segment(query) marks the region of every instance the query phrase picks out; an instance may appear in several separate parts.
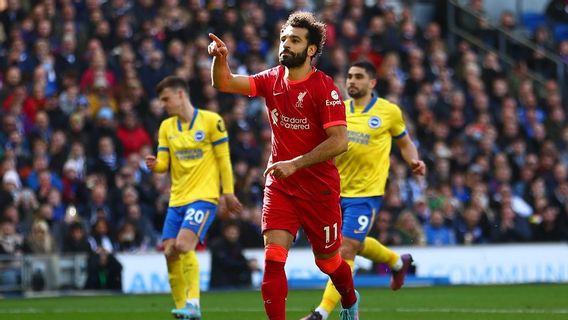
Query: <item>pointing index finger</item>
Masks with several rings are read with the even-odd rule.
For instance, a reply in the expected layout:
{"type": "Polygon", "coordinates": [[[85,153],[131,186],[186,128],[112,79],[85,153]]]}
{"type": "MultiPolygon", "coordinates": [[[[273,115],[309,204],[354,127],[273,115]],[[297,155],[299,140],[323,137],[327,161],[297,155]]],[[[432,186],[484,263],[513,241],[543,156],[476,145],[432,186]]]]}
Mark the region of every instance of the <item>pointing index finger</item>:
{"type": "Polygon", "coordinates": [[[214,34],[213,33],[209,33],[209,36],[211,40],[215,41],[217,45],[222,46],[220,45],[224,45],[224,42],[214,34]]]}

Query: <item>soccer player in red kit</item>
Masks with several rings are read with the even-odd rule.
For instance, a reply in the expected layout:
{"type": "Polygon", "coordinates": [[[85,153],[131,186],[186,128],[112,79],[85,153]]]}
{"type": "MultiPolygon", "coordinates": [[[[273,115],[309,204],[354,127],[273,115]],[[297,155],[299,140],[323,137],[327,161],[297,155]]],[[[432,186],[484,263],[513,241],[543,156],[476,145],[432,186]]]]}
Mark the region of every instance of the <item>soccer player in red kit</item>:
{"type": "Polygon", "coordinates": [[[347,137],[345,107],[337,88],[330,77],[312,66],[313,59],[321,53],[325,39],[325,25],[317,20],[313,14],[308,12],[296,12],[289,16],[280,33],[279,59],[280,65],[251,76],[233,75],[227,63],[228,48],[215,34],[209,34],[212,41],[208,48],[209,54],[213,56],[212,71],[213,86],[224,92],[264,97],[273,134],[271,158],[265,172],[266,182],[263,212],[263,231],[265,246],[265,271],[261,289],[266,312],[270,320],[284,320],[287,291],[287,281],[284,267],[289,249],[300,226],[304,229],[313,249],[316,265],[329,276],[341,296],[341,320],[359,319],[358,313],[359,297],[354,288],[350,267],[338,253],[341,242],[341,216],[339,203],[340,183],[338,171],[333,162],[333,158],[347,150],[347,137]]]}

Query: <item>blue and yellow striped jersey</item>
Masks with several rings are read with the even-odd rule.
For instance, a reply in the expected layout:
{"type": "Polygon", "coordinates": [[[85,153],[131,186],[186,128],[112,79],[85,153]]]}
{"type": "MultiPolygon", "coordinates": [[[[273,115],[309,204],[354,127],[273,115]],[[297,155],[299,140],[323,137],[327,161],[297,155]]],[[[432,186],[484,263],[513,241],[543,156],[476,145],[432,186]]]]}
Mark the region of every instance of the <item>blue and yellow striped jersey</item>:
{"type": "Polygon", "coordinates": [[[398,106],[384,99],[373,97],[368,106],[356,106],[351,98],[345,101],[347,117],[349,143],[347,152],[336,157],[336,164],[339,170],[341,179],[341,197],[361,197],[380,196],[384,195],[386,181],[388,176],[390,163],[389,159],[393,138],[397,139],[405,136],[407,132],[401,110],[398,106]]]}
{"type": "Polygon", "coordinates": [[[195,108],[191,123],[183,123],[176,115],[163,121],[159,130],[159,139],[158,152],[167,152],[169,156],[169,163],[172,185],[169,206],[173,207],[187,204],[197,200],[204,200],[217,203],[220,195],[220,171],[215,152],[228,152],[228,148],[213,148],[216,146],[228,142],[228,136],[222,118],[217,114],[213,112],[202,110],[195,108]]]}

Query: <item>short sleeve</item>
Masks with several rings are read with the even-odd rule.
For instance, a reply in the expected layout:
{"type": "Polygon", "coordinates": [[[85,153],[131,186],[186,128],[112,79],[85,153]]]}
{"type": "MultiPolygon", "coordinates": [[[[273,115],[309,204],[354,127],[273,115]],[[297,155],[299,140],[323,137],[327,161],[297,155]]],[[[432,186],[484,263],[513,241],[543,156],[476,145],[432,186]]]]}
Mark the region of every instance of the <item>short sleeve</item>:
{"type": "Polygon", "coordinates": [[[167,126],[166,121],[163,121],[160,126],[159,130],[158,143],[158,147],[157,151],[160,152],[169,152],[169,145],[167,137],[167,133],[166,126],[167,126]]]}
{"type": "Polygon", "coordinates": [[[221,116],[216,113],[212,113],[211,119],[210,121],[211,143],[215,146],[223,143],[228,142],[228,134],[223,120],[221,116]]]}
{"type": "Polygon", "coordinates": [[[345,105],[337,87],[336,87],[331,78],[326,76],[323,80],[323,84],[320,90],[319,107],[324,129],[334,126],[342,125],[347,126],[346,118],[345,105]]]}
{"type": "Polygon", "coordinates": [[[274,80],[272,79],[274,78],[271,73],[272,68],[256,74],[249,77],[251,91],[250,95],[251,97],[260,96],[265,97],[269,91],[270,86],[271,87],[274,80]]]}
{"type": "Polygon", "coordinates": [[[389,131],[392,137],[396,139],[398,139],[404,137],[407,133],[405,124],[401,109],[397,106],[395,105],[391,105],[393,115],[392,120],[392,125],[389,131]]]}

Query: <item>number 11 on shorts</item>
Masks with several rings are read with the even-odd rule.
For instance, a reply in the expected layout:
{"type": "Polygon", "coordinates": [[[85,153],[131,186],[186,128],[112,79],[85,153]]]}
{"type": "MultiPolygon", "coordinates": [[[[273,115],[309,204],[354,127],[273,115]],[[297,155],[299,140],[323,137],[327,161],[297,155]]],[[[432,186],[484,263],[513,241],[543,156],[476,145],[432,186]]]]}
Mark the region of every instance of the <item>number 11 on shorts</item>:
{"type": "MultiPolygon", "coordinates": [[[[324,228],[325,236],[325,240],[326,244],[328,244],[332,241],[331,238],[331,227],[329,226],[325,226],[324,228]]],[[[333,226],[333,230],[334,234],[333,241],[336,241],[338,236],[338,232],[337,223],[334,223],[333,226]]]]}

